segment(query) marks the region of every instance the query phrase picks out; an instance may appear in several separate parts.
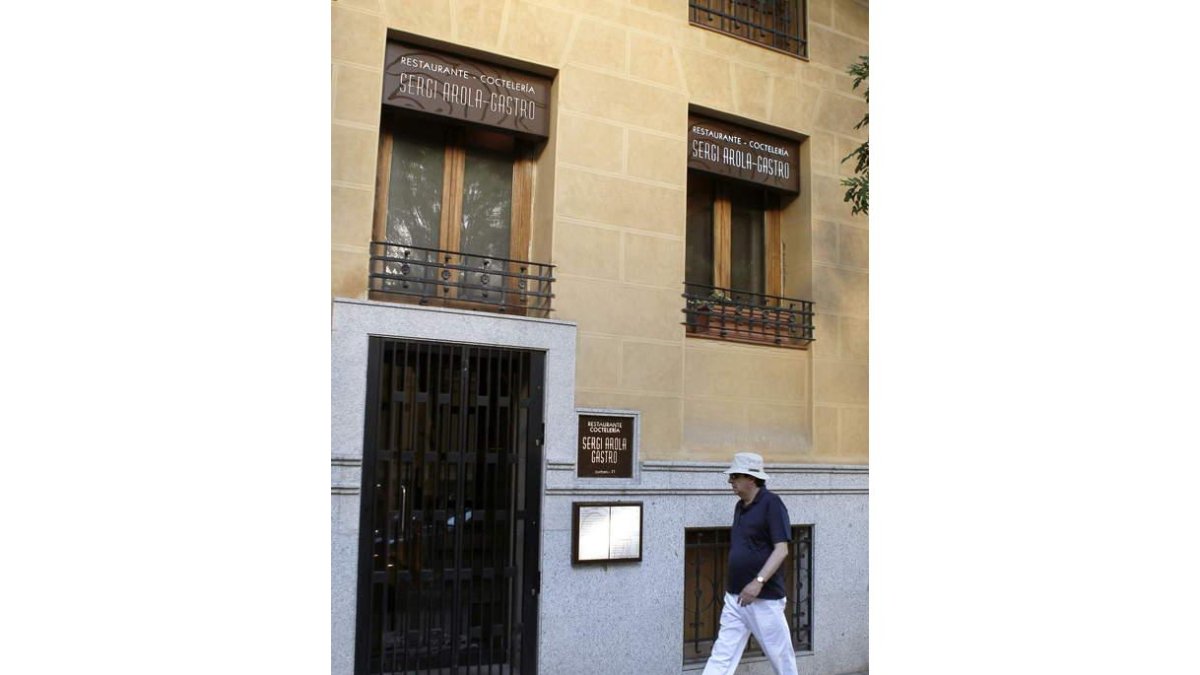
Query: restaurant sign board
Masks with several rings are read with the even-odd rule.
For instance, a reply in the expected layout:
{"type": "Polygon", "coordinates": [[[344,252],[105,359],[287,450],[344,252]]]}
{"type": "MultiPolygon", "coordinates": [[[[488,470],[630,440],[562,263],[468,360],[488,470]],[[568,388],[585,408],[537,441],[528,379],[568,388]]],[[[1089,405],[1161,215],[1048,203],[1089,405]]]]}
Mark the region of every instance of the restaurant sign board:
{"type": "Polygon", "coordinates": [[[579,420],[578,439],[577,476],[583,478],[631,478],[633,474],[634,437],[635,417],[631,415],[581,414],[577,415],[579,420]]]}
{"type": "Polygon", "coordinates": [[[387,45],[383,85],[383,104],[485,125],[542,138],[548,137],[549,121],[550,79],[521,71],[434,50],[389,41],[387,45]]]}
{"type": "Polygon", "coordinates": [[[691,114],[689,120],[688,149],[688,168],[742,180],[793,193],[800,192],[799,173],[799,141],[703,116],[691,114]]]}

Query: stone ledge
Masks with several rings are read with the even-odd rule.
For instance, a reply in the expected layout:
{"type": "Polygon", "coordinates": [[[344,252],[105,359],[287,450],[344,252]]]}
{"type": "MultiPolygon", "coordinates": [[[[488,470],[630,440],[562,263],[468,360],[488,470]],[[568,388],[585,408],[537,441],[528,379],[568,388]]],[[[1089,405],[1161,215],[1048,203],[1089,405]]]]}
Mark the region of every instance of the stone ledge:
{"type": "MultiPolygon", "coordinates": [[[[630,488],[624,487],[604,488],[591,486],[567,488],[548,488],[544,491],[547,496],[578,496],[582,495],[605,496],[727,496],[731,494],[729,488],[680,488],[676,487],[652,488],[630,488]]],[[[770,488],[771,493],[782,495],[869,495],[868,489],[864,488],[770,488]]]]}
{"type": "Polygon", "coordinates": [[[339,297],[332,298],[335,305],[359,305],[386,309],[442,313],[462,315],[479,318],[506,320],[552,324],[575,327],[576,321],[556,319],[521,316],[496,312],[485,312],[443,307],[434,307],[405,303],[377,301],[353,298],[339,297]]]}

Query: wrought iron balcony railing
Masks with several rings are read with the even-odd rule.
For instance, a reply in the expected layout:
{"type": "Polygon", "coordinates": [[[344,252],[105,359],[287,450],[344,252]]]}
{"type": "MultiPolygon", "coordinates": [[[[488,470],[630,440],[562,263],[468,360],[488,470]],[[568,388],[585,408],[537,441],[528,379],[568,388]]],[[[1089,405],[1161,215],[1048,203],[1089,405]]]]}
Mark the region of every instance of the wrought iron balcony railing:
{"type": "Polygon", "coordinates": [[[689,0],[690,23],[764,46],[771,49],[806,58],[808,54],[806,17],[807,13],[806,0],[689,0]]]}
{"type": "Polygon", "coordinates": [[[546,318],[551,310],[553,274],[554,265],[386,242],[372,241],[371,246],[370,291],[408,297],[423,305],[453,306],[546,318]]]}
{"type": "Polygon", "coordinates": [[[685,284],[685,322],[688,333],[696,336],[804,349],[814,340],[813,303],[808,301],[695,284],[685,284]]]}

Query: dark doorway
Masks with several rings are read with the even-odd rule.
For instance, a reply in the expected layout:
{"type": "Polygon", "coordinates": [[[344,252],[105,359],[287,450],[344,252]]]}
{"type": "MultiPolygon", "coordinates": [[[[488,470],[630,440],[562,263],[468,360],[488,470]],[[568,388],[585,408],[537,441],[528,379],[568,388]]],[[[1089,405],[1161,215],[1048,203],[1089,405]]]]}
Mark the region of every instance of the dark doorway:
{"type": "Polygon", "coordinates": [[[531,675],[536,672],[537,596],[539,589],[539,521],[542,457],[544,353],[469,345],[370,338],[363,474],[356,660],[357,675],[446,673],[461,674],[531,675]]]}

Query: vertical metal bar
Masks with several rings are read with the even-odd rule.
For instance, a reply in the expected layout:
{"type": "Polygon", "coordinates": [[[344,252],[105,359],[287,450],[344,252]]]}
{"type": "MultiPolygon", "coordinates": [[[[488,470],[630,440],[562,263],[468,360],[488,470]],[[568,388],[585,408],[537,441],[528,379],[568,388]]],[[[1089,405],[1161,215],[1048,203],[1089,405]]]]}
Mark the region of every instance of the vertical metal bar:
{"type": "Polygon", "coordinates": [[[417,497],[423,493],[419,486],[421,478],[419,469],[421,465],[416,446],[416,396],[419,385],[418,365],[412,343],[405,341],[402,361],[404,369],[404,407],[402,414],[404,427],[401,446],[402,451],[410,452],[412,460],[406,466],[407,480],[413,489],[410,505],[408,526],[412,536],[405,542],[406,565],[409,575],[406,587],[404,615],[402,626],[405,649],[402,658],[402,668],[407,671],[411,659],[416,657],[418,645],[413,644],[412,634],[419,631],[421,593],[420,588],[420,578],[421,562],[419,554],[423,540],[422,525],[414,516],[422,509],[417,497]]]}
{"type": "Polygon", "coordinates": [[[810,576],[811,564],[811,557],[809,532],[807,527],[802,527],[800,535],[797,557],[802,566],[797,572],[797,576],[803,580],[803,596],[798,591],[797,598],[797,606],[803,604],[805,621],[803,627],[797,619],[797,629],[804,628],[804,645],[809,646],[811,637],[809,633],[811,606],[811,580],[810,576]]]}
{"type": "Polygon", "coordinates": [[[706,638],[710,643],[708,649],[711,654],[711,641],[714,635],[713,626],[719,624],[720,611],[724,608],[725,576],[723,565],[725,561],[723,536],[720,530],[712,530],[712,539],[707,553],[712,561],[713,571],[711,582],[711,590],[714,600],[710,614],[709,621],[710,630],[706,638]]]}
{"type": "Polygon", "coordinates": [[[692,622],[693,642],[693,652],[699,651],[699,641],[701,637],[700,629],[703,624],[703,606],[700,602],[703,596],[703,591],[701,571],[707,551],[705,549],[706,534],[702,531],[693,532],[692,562],[693,566],[693,580],[695,584],[693,591],[693,598],[694,602],[692,622]]]}
{"type": "MultiPolygon", "coordinates": [[[[473,445],[472,449],[473,471],[471,490],[474,498],[474,512],[486,514],[488,506],[486,485],[484,481],[487,471],[487,448],[491,445],[492,425],[492,412],[496,398],[496,378],[494,372],[498,356],[497,350],[486,350],[487,355],[480,364],[480,382],[482,391],[487,397],[487,406],[475,418],[476,429],[472,435],[473,445]],[[487,375],[487,383],[483,382],[485,371],[487,375]]],[[[479,673],[484,657],[484,579],[482,573],[482,564],[486,551],[480,550],[485,538],[479,536],[479,516],[475,516],[470,527],[470,598],[467,615],[468,646],[474,638],[476,622],[479,626],[479,639],[474,641],[473,657],[475,673],[479,673]],[[475,575],[476,562],[479,566],[479,576],[475,575]]]]}
{"type": "Polygon", "coordinates": [[[504,556],[507,552],[507,543],[503,542],[502,533],[505,528],[501,523],[509,523],[510,519],[501,521],[499,516],[502,511],[507,515],[510,511],[510,491],[505,488],[515,448],[511,441],[514,427],[514,410],[518,408],[519,394],[519,384],[515,377],[523,355],[514,352],[508,363],[508,406],[505,412],[504,434],[498,441],[501,447],[494,470],[493,479],[493,492],[497,507],[493,528],[497,542],[491,561],[493,572],[491,595],[493,605],[489,615],[489,626],[492,633],[490,644],[493,662],[503,674],[507,653],[504,614],[510,604],[505,593],[504,556]]]}
{"type": "Polygon", "coordinates": [[[516,534],[518,502],[517,497],[519,461],[517,435],[520,424],[520,405],[523,383],[520,373],[521,360],[518,364],[517,377],[512,381],[511,392],[510,422],[507,441],[508,460],[504,464],[503,476],[508,515],[504,528],[506,536],[505,547],[499,571],[503,574],[499,582],[499,592],[503,599],[500,618],[502,629],[500,651],[502,662],[512,669],[517,665],[513,656],[512,648],[514,624],[512,617],[518,606],[518,600],[514,600],[514,579],[506,574],[507,567],[515,567],[516,559],[515,551],[518,543],[516,534]]]}
{"type": "Polygon", "coordinates": [[[476,517],[473,521],[472,541],[477,545],[472,561],[473,604],[472,611],[472,625],[478,624],[479,635],[475,651],[475,673],[482,673],[484,665],[489,665],[487,642],[489,636],[487,620],[489,606],[487,593],[490,587],[486,578],[486,572],[493,543],[488,531],[486,520],[494,508],[489,488],[488,456],[497,428],[496,417],[502,384],[499,377],[499,365],[505,352],[501,350],[491,350],[489,358],[490,381],[487,388],[488,408],[482,442],[477,449],[478,454],[475,459],[474,489],[476,500],[476,517]]]}
{"type": "Polygon", "coordinates": [[[422,654],[429,646],[427,630],[430,619],[427,609],[429,593],[425,572],[430,568],[429,557],[432,547],[433,530],[430,526],[433,491],[429,480],[430,464],[425,459],[426,444],[428,437],[428,411],[429,401],[427,393],[428,374],[427,370],[428,362],[423,358],[428,348],[420,343],[414,343],[410,357],[413,369],[413,407],[411,417],[414,471],[421,486],[420,518],[417,525],[422,536],[416,550],[415,573],[414,578],[415,604],[412,627],[408,636],[412,643],[411,660],[405,659],[406,667],[421,668],[422,654]]]}
{"type": "Polygon", "coordinates": [[[815,636],[813,631],[815,612],[814,601],[813,578],[815,543],[815,530],[814,526],[807,526],[807,539],[806,572],[807,580],[806,599],[807,639],[810,652],[815,649],[815,636]]]}
{"type": "Polygon", "coordinates": [[[462,562],[462,534],[465,509],[463,508],[464,494],[463,468],[465,451],[464,442],[466,436],[471,394],[469,378],[471,347],[459,347],[461,363],[458,375],[461,392],[459,403],[457,431],[451,442],[452,451],[457,453],[454,465],[455,477],[454,521],[452,567],[453,573],[450,636],[451,634],[451,675],[458,674],[459,654],[459,644],[458,635],[461,623],[461,579],[459,575],[462,562]]]}
{"type": "Polygon", "coordinates": [[[422,642],[425,668],[433,667],[439,645],[435,644],[435,624],[440,625],[439,600],[441,595],[439,585],[441,580],[437,566],[442,546],[442,531],[440,519],[436,516],[440,510],[442,461],[440,455],[434,457],[430,467],[427,454],[436,450],[438,435],[434,414],[436,407],[440,405],[439,393],[441,346],[438,346],[437,361],[434,360],[433,346],[427,345],[422,349],[424,360],[423,374],[425,398],[425,425],[421,453],[426,462],[426,473],[432,479],[428,482],[432,488],[425,516],[430,535],[425,555],[429,578],[425,580],[423,566],[422,582],[424,597],[423,637],[422,642]]]}
{"type": "Polygon", "coordinates": [[[365,675],[369,669],[373,606],[371,601],[373,581],[371,558],[373,546],[372,489],[375,471],[373,465],[375,454],[374,447],[377,431],[378,415],[376,409],[380,386],[381,342],[376,338],[370,338],[368,347],[367,386],[361,485],[359,497],[359,524],[358,599],[356,617],[356,674],[365,675]]]}
{"type": "Polygon", "coordinates": [[[460,555],[461,513],[460,465],[461,451],[459,436],[466,413],[461,381],[467,365],[465,350],[460,346],[450,346],[451,358],[446,367],[450,368],[448,384],[452,389],[457,386],[460,390],[457,400],[451,395],[450,406],[453,412],[445,422],[444,435],[445,466],[447,471],[446,488],[446,531],[448,556],[443,561],[443,569],[448,575],[443,586],[443,606],[447,608],[442,638],[447,650],[446,670],[452,675],[457,673],[457,631],[459,588],[457,574],[460,555]],[[450,518],[454,519],[454,528],[449,527],[450,518]]]}
{"type": "Polygon", "coordinates": [[[431,464],[425,460],[425,445],[427,437],[427,398],[425,406],[419,405],[427,375],[421,359],[424,346],[415,343],[412,357],[414,382],[413,407],[411,419],[413,430],[412,448],[414,455],[414,471],[421,486],[420,515],[417,524],[422,537],[416,551],[416,571],[415,578],[416,604],[411,631],[415,633],[412,640],[414,647],[410,664],[413,669],[420,668],[422,663],[422,651],[428,644],[426,630],[429,620],[427,608],[428,600],[428,588],[425,576],[430,567],[429,557],[433,544],[433,531],[430,525],[434,490],[430,478],[431,464]]]}
{"type": "MultiPolygon", "coordinates": [[[[506,661],[518,673],[524,670],[522,650],[522,621],[525,603],[525,589],[521,578],[525,543],[524,526],[526,516],[524,495],[525,487],[525,464],[527,457],[524,446],[525,430],[528,422],[527,401],[529,379],[524,371],[517,383],[519,387],[512,434],[513,461],[510,468],[510,496],[511,502],[510,539],[505,580],[506,611],[505,615],[506,661]]],[[[528,366],[527,360],[521,365],[528,366]]]]}
{"type": "Polygon", "coordinates": [[[483,664],[486,639],[486,603],[483,572],[485,566],[488,542],[482,521],[492,506],[488,500],[486,459],[494,431],[494,412],[498,396],[497,368],[501,354],[500,350],[489,349],[485,367],[480,370],[488,372],[488,380],[483,390],[487,397],[487,407],[478,422],[482,427],[473,437],[477,440],[473,449],[474,470],[472,490],[474,496],[475,512],[484,514],[473,518],[471,536],[472,547],[471,564],[471,608],[469,625],[472,637],[478,623],[479,635],[474,651],[475,673],[479,672],[483,664]],[[476,576],[477,564],[479,569],[476,576]]]}
{"type": "MultiPolygon", "coordinates": [[[[468,438],[471,453],[467,489],[471,497],[473,515],[468,539],[469,545],[464,561],[464,568],[469,570],[467,593],[465,628],[469,647],[472,643],[475,625],[478,618],[477,608],[480,580],[475,577],[475,569],[481,545],[476,514],[484,504],[478,491],[480,462],[486,443],[491,390],[494,384],[490,372],[495,350],[480,348],[478,352],[477,383],[474,393],[475,412],[472,422],[473,427],[468,438]]],[[[468,651],[466,663],[477,662],[479,648],[468,651]]]]}
{"type": "Polygon", "coordinates": [[[400,617],[396,629],[403,647],[399,656],[401,670],[406,670],[412,646],[409,641],[409,629],[413,607],[414,572],[419,574],[419,569],[414,571],[412,553],[416,537],[409,522],[410,510],[408,501],[407,486],[413,483],[414,462],[403,462],[403,453],[412,451],[412,441],[413,387],[410,376],[409,351],[410,342],[404,341],[400,355],[396,360],[396,366],[399,370],[402,396],[400,403],[400,425],[397,449],[400,471],[400,481],[403,492],[401,498],[402,503],[401,526],[403,532],[407,534],[401,543],[402,557],[400,563],[401,570],[409,575],[407,580],[397,579],[397,584],[402,586],[401,605],[398,609],[400,617]]]}
{"type": "Polygon", "coordinates": [[[515,378],[521,354],[514,352],[508,362],[507,376],[508,394],[508,405],[505,409],[503,435],[498,437],[499,448],[496,463],[493,468],[492,487],[495,510],[492,531],[497,540],[490,561],[493,572],[488,620],[490,635],[489,646],[492,662],[502,674],[507,658],[504,614],[510,603],[505,593],[504,559],[508,551],[508,544],[505,540],[506,524],[510,522],[511,491],[507,489],[508,471],[515,449],[512,439],[514,424],[513,416],[519,400],[519,385],[515,378]],[[506,515],[501,519],[502,512],[506,515]]]}
{"type": "Polygon", "coordinates": [[[489,427],[488,441],[481,466],[484,472],[480,483],[487,505],[488,524],[483,530],[487,543],[486,553],[481,560],[481,611],[480,615],[481,637],[480,646],[485,655],[481,662],[486,664],[488,675],[492,673],[496,653],[493,627],[497,602],[495,590],[497,586],[496,565],[496,552],[502,542],[496,535],[497,514],[502,502],[496,481],[505,450],[501,432],[507,428],[503,420],[508,410],[503,401],[507,400],[511,403],[511,379],[508,367],[516,353],[506,350],[497,353],[493,422],[489,427]],[[508,399],[504,398],[506,386],[508,391],[508,399]],[[483,574],[484,569],[491,571],[483,574]]]}
{"type": "MultiPolygon", "coordinates": [[[[396,668],[397,637],[400,626],[400,610],[402,603],[400,580],[396,573],[396,547],[401,543],[392,518],[396,505],[396,489],[398,478],[395,473],[400,450],[396,441],[397,429],[400,424],[397,413],[396,388],[397,375],[404,371],[402,366],[396,363],[397,343],[389,340],[388,361],[388,391],[385,398],[388,411],[388,456],[381,467],[386,477],[377,485],[385,491],[385,505],[384,514],[386,521],[383,527],[383,564],[385,596],[392,601],[385,606],[388,613],[384,618],[384,634],[391,635],[384,653],[389,656],[392,671],[396,668]]],[[[380,670],[384,660],[380,657],[380,670]]]]}
{"type": "Polygon", "coordinates": [[[806,614],[805,599],[808,593],[808,584],[805,570],[806,544],[807,531],[805,526],[793,526],[795,548],[794,555],[795,561],[792,566],[795,571],[795,580],[794,597],[788,600],[794,600],[794,606],[791,616],[792,620],[791,627],[794,644],[799,648],[805,647],[807,643],[805,636],[805,626],[801,619],[802,614],[806,614]]]}
{"type": "MultiPolygon", "coordinates": [[[[431,431],[432,451],[436,453],[435,465],[437,474],[438,498],[434,515],[438,542],[432,562],[434,566],[434,577],[433,588],[437,594],[431,598],[431,613],[436,619],[436,624],[431,628],[432,640],[429,667],[437,667],[438,673],[442,671],[441,662],[446,631],[445,612],[448,580],[445,575],[448,527],[447,514],[451,493],[447,491],[449,466],[446,427],[452,423],[453,385],[453,372],[449,373],[450,382],[445,382],[443,371],[453,368],[453,360],[446,362],[445,346],[438,344],[437,348],[436,377],[431,379],[431,395],[436,397],[433,403],[436,414],[436,425],[431,431]],[[441,399],[444,384],[451,385],[450,406],[442,406],[441,399]]],[[[451,547],[450,556],[454,555],[451,547]]]]}
{"type": "MultiPolygon", "coordinates": [[[[479,562],[480,574],[478,582],[480,586],[479,601],[480,648],[479,673],[485,665],[488,673],[492,671],[493,656],[491,622],[493,614],[493,598],[495,585],[494,566],[495,550],[499,543],[494,536],[495,513],[498,506],[497,494],[493,487],[495,464],[489,461],[498,445],[497,440],[502,426],[500,421],[503,408],[504,371],[503,366],[510,353],[506,350],[498,350],[495,356],[495,377],[493,383],[489,416],[490,421],[479,467],[481,474],[478,481],[479,488],[482,492],[482,501],[487,505],[486,518],[490,519],[487,524],[479,523],[484,545],[479,562]]],[[[498,450],[495,459],[499,461],[498,450]]]]}
{"type": "Polygon", "coordinates": [[[467,360],[467,368],[463,370],[463,377],[468,389],[458,435],[458,496],[456,501],[458,518],[455,530],[457,557],[455,561],[455,588],[458,593],[455,609],[458,613],[455,620],[455,645],[460,647],[455,663],[455,674],[468,664],[470,656],[470,580],[463,577],[470,563],[470,532],[467,526],[467,505],[470,501],[468,478],[470,474],[470,453],[474,447],[475,428],[479,426],[479,388],[482,383],[481,369],[484,364],[484,351],[477,347],[465,347],[466,352],[471,355],[467,360]]]}
{"type": "Polygon", "coordinates": [[[384,340],[380,374],[380,385],[379,399],[376,404],[381,413],[378,426],[375,448],[377,454],[374,463],[375,472],[372,487],[373,523],[372,577],[383,572],[383,578],[375,584],[376,609],[373,613],[377,622],[371,639],[377,639],[379,647],[378,660],[380,671],[385,668],[389,645],[388,632],[390,595],[387,580],[387,489],[386,485],[387,473],[386,451],[389,441],[391,413],[390,404],[391,374],[391,362],[395,347],[390,340],[384,340]]]}
{"type": "MultiPolygon", "coordinates": [[[[515,457],[511,471],[512,479],[512,501],[511,544],[509,554],[509,565],[514,572],[506,578],[506,597],[511,604],[506,614],[507,660],[519,673],[525,670],[522,647],[524,641],[522,620],[527,602],[523,580],[525,540],[526,504],[525,495],[528,454],[525,447],[527,438],[528,416],[529,377],[527,368],[519,382],[520,390],[516,412],[516,427],[513,433],[515,457]]],[[[528,366],[527,360],[521,365],[528,366]]]]}
{"type": "Polygon", "coordinates": [[[537,611],[540,589],[540,514],[544,443],[543,424],[544,373],[545,353],[532,351],[530,367],[530,398],[527,435],[524,443],[528,457],[526,469],[526,512],[524,568],[530,591],[524,607],[522,625],[522,672],[530,674],[537,672],[537,611]]]}
{"type": "Polygon", "coordinates": [[[499,492],[495,488],[496,470],[501,459],[499,437],[502,425],[500,421],[504,409],[502,405],[505,383],[503,364],[507,363],[510,353],[505,351],[498,353],[494,423],[489,426],[488,440],[481,467],[484,473],[480,484],[487,507],[487,514],[490,519],[483,532],[488,545],[480,563],[480,631],[481,667],[486,661],[487,673],[491,674],[495,659],[494,636],[492,626],[494,618],[496,577],[495,572],[495,554],[500,542],[495,536],[496,514],[500,505],[499,492]],[[488,462],[494,448],[496,452],[496,463],[488,462]]]}
{"type": "Polygon", "coordinates": [[[498,416],[502,394],[501,364],[506,352],[502,350],[494,350],[491,357],[493,377],[488,390],[489,401],[488,420],[484,434],[484,441],[477,457],[475,481],[477,502],[482,508],[482,516],[476,517],[474,533],[479,542],[477,556],[472,565],[472,578],[476,588],[477,604],[473,614],[473,621],[478,623],[479,633],[476,655],[476,672],[481,673],[485,664],[490,671],[489,625],[490,607],[489,593],[492,588],[487,574],[494,545],[487,522],[488,517],[494,517],[494,497],[490,488],[491,473],[488,459],[495,444],[495,436],[498,432],[498,416]]]}
{"type": "MultiPolygon", "coordinates": [[[[490,406],[490,396],[493,383],[490,376],[491,362],[494,355],[494,350],[479,348],[478,352],[477,367],[477,383],[473,391],[472,401],[475,405],[475,412],[467,440],[472,464],[469,476],[471,480],[469,485],[465,485],[465,492],[471,495],[472,513],[478,510],[481,505],[480,496],[476,491],[479,479],[479,457],[482,453],[481,443],[486,448],[487,418],[490,406]],[[486,397],[481,403],[481,396],[486,397]]],[[[465,533],[468,546],[464,560],[464,569],[469,570],[464,627],[468,649],[465,660],[468,665],[471,661],[473,655],[470,648],[476,616],[475,603],[478,591],[474,568],[478,551],[477,530],[473,516],[470,528],[465,533]]]]}
{"type": "Polygon", "coordinates": [[[375,501],[377,512],[375,518],[377,535],[379,539],[378,559],[375,568],[382,578],[378,588],[381,602],[381,613],[379,625],[380,637],[380,669],[384,671],[389,656],[395,649],[393,628],[396,602],[391,566],[393,550],[391,543],[393,533],[391,526],[392,489],[390,452],[393,448],[393,437],[395,426],[395,412],[393,401],[394,382],[396,370],[394,363],[397,346],[393,340],[386,340],[383,366],[386,374],[381,398],[384,420],[380,430],[381,437],[378,446],[383,452],[376,463],[377,470],[375,487],[377,491],[375,501]]]}
{"type": "MultiPolygon", "coordinates": [[[[502,527],[497,520],[496,533],[511,531],[515,517],[515,503],[510,485],[516,464],[517,446],[515,440],[518,423],[521,388],[520,372],[526,355],[517,352],[510,362],[509,375],[509,404],[506,416],[506,433],[503,439],[503,455],[497,459],[495,488],[498,500],[503,499],[502,506],[507,515],[502,527]]],[[[496,608],[492,615],[492,625],[501,627],[493,639],[493,659],[503,674],[505,664],[511,665],[509,650],[511,639],[508,619],[512,605],[510,585],[505,571],[507,556],[511,547],[506,541],[503,551],[498,545],[494,563],[494,579],[493,596],[496,608]]]]}

